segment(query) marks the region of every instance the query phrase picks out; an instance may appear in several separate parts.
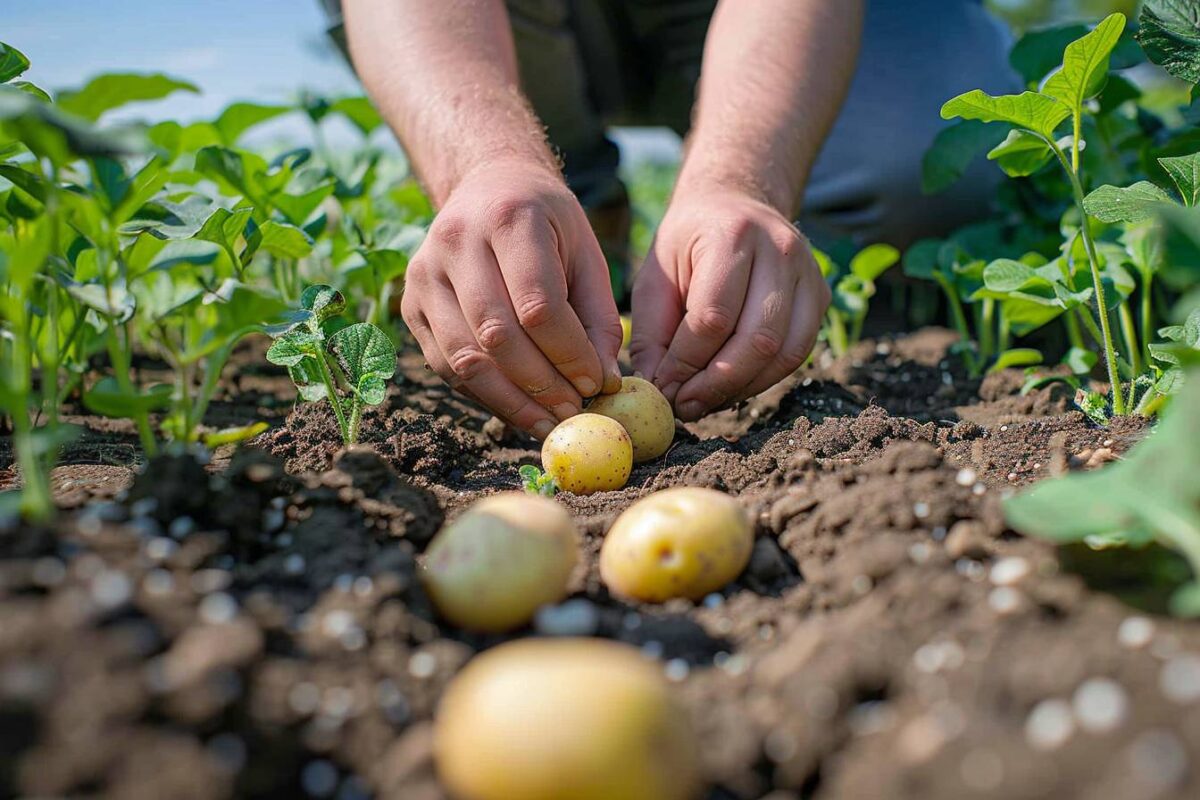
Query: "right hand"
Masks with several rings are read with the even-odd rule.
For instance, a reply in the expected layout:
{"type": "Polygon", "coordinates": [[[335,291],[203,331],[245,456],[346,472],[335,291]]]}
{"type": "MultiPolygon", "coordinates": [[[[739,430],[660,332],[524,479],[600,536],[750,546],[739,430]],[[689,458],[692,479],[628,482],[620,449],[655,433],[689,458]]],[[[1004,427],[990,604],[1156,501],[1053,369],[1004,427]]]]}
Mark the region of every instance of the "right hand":
{"type": "Polygon", "coordinates": [[[619,389],[620,375],[616,360],[622,333],[605,260],[578,201],[559,176],[542,165],[525,161],[498,161],[469,172],[449,196],[407,269],[401,308],[403,318],[418,341],[428,364],[451,386],[483,404],[512,425],[543,439],[558,422],[581,411],[582,398],[619,389]]]}

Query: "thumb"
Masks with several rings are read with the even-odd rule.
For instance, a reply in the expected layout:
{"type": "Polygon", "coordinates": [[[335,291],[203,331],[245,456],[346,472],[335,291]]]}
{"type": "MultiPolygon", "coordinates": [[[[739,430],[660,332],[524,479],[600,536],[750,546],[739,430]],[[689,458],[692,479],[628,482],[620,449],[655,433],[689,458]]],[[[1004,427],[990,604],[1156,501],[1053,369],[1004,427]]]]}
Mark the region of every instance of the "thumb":
{"type": "Polygon", "coordinates": [[[657,253],[657,247],[653,247],[636,275],[632,295],[632,331],[630,353],[635,371],[648,380],[653,379],[683,318],[683,302],[672,272],[667,271],[657,253]]]}

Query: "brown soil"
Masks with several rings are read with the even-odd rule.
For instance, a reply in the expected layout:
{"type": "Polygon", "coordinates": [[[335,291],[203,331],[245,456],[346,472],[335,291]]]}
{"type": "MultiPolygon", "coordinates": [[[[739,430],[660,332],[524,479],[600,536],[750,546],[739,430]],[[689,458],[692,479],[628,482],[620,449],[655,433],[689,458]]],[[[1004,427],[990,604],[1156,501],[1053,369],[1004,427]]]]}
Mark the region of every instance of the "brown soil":
{"type": "MultiPolygon", "coordinates": [[[[709,798],[1180,798],[1200,796],[1200,626],[1160,615],[1161,596],[1121,594],[1120,570],[1082,575],[1066,568],[1094,561],[1016,536],[1003,522],[1000,500],[1018,484],[1119,458],[1146,430],[1134,421],[1098,429],[1070,407],[1070,394],[1052,386],[1021,398],[1019,372],[968,381],[947,351],[951,335],[934,329],[895,340],[864,343],[842,361],[822,360],[769,394],[682,431],[665,457],[636,468],[625,490],[586,497],[559,495],[584,530],[586,555],[567,613],[518,635],[572,632],[618,638],[661,660],[700,730],[709,798]],[[611,598],[599,580],[596,557],[603,532],[621,510],[644,494],[672,485],[712,486],[736,494],[758,515],[752,564],[737,582],[700,602],[634,607],[611,598]]],[[[442,522],[483,493],[516,485],[516,465],[537,460],[532,445],[446,391],[408,356],[386,405],[366,415],[362,447],[342,452],[333,423],[319,405],[286,412],[292,397],[271,370],[243,371],[216,408],[222,424],[274,417],[279,423],[253,447],[203,463],[182,452],[141,465],[128,433],[79,417],[118,459],[73,458],[56,473],[56,487],[70,511],[52,530],[10,525],[0,533],[0,796],[442,798],[431,759],[431,716],[444,685],[469,658],[503,638],[466,635],[437,621],[415,578],[416,558],[442,522]]]]}

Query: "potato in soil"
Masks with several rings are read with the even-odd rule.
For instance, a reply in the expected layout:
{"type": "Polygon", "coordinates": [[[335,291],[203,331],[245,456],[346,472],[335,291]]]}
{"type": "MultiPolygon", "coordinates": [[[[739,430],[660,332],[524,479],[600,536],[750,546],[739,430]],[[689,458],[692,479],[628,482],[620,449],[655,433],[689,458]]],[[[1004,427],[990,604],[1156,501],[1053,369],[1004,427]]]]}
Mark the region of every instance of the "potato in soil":
{"type": "Polygon", "coordinates": [[[616,393],[598,396],[588,407],[588,412],[600,414],[617,420],[629,433],[633,446],[633,461],[637,463],[656,458],[666,452],[673,441],[675,430],[674,416],[670,404],[654,384],[638,377],[623,377],[620,390],[616,393]]]}
{"type": "Polygon", "coordinates": [[[612,592],[622,597],[659,603],[678,596],[695,600],[721,588],[738,576],[748,563],[753,545],[753,531],[746,512],[734,497],[715,490],[695,487],[675,487],[658,492],[638,501],[619,516],[605,536],[600,555],[600,576],[612,592]]]}
{"type": "Polygon", "coordinates": [[[454,796],[466,800],[685,800],[696,797],[699,787],[696,743],[685,714],[676,706],[658,665],[628,645],[597,639],[527,639],[503,644],[475,658],[448,686],[435,716],[434,753],[439,775],[454,796]]]}
{"type": "Polygon", "coordinates": [[[632,469],[633,447],[629,434],[620,423],[606,416],[585,412],[566,419],[554,428],[543,444],[541,453],[543,469],[553,476],[559,489],[581,495],[620,489],[624,486],[632,469]]]}
{"type": "Polygon", "coordinates": [[[557,602],[567,594],[568,581],[579,559],[577,530],[567,511],[553,500],[521,492],[509,492],[481,499],[437,534],[427,550],[421,580],[441,615],[456,626],[484,632],[505,632],[527,623],[541,605],[557,602]]]}

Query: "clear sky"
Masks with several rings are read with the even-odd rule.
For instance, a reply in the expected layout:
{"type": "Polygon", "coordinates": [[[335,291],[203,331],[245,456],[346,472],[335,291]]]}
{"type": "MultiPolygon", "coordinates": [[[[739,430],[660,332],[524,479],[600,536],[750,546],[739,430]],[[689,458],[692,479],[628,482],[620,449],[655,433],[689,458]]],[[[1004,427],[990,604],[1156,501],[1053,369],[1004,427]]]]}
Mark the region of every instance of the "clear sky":
{"type": "MultiPolygon", "coordinates": [[[[26,78],[49,90],[77,87],[101,72],[161,72],[197,84],[202,94],[177,93],[163,101],[131,107],[115,114],[116,118],[195,120],[213,118],[233,100],[250,100],[262,103],[287,101],[303,87],[333,96],[362,93],[361,87],[325,34],[325,19],[317,0],[0,0],[0,39],[26,53],[33,65],[26,78]]],[[[617,136],[627,156],[670,157],[678,146],[672,134],[642,132],[617,136]]],[[[252,139],[307,138],[307,122],[293,116],[265,125],[252,139]]]]}

